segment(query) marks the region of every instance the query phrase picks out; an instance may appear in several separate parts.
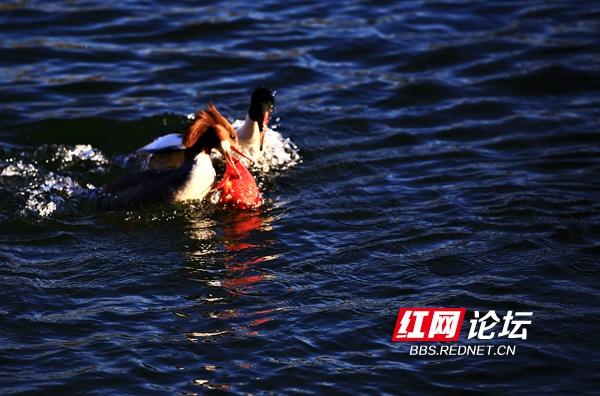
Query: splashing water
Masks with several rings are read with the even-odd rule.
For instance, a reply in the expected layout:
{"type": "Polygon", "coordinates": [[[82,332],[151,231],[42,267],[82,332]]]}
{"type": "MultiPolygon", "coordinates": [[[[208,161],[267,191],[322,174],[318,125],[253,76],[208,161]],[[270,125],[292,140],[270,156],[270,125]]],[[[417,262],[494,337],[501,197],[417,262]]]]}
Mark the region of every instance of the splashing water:
{"type": "MultiPolygon", "coordinates": [[[[290,139],[285,137],[277,131],[278,125],[272,125],[265,133],[264,155],[252,166],[252,169],[264,174],[276,171],[284,171],[297,165],[302,162],[298,147],[290,139]]],[[[235,120],[232,124],[237,131],[244,123],[244,120],[235,120]]]]}
{"type": "Polygon", "coordinates": [[[79,144],[74,146],[58,145],[54,145],[50,144],[41,146],[34,151],[34,158],[49,164],[55,165],[60,170],[84,170],[88,172],[102,173],[106,171],[106,167],[109,163],[108,159],[99,149],[95,148],[88,144],[87,145],[79,144]]]}
{"type": "MultiPolygon", "coordinates": [[[[67,199],[72,198],[86,196],[87,190],[83,188],[74,180],[70,177],[66,176],[57,175],[52,172],[49,172],[41,178],[40,183],[31,183],[30,187],[23,189],[22,194],[28,196],[23,208],[19,213],[23,215],[31,214],[43,217],[49,216],[58,210],[66,207],[67,199]]],[[[92,184],[87,187],[93,189],[92,184]]]]}
{"type": "Polygon", "coordinates": [[[4,159],[0,157],[0,189],[16,197],[20,202],[15,213],[24,216],[47,217],[59,211],[69,209],[79,198],[88,197],[95,188],[93,184],[86,182],[84,188],[77,179],[81,176],[90,173],[101,173],[105,171],[109,161],[101,151],[89,145],[77,145],[73,146],[57,145],[43,145],[33,152],[6,153],[11,157],[4,159]]]}
{"type": "Polygon", "coordinates": [[[35,177],[38,173],[37,169],[33,164],[26,163],[21,160],[19,160],[14,163],[11,163],[4,168],[0,173],[0,177],[9,177],[16,176],[31,177],[35,177]]]}

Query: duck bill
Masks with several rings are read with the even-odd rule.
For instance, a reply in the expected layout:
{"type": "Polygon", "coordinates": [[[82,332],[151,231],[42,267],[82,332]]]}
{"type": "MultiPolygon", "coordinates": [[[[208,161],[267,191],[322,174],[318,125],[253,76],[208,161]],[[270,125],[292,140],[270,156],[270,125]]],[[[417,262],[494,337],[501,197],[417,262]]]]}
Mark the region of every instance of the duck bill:
{"type": "Polygon", "coordinates": [[[270,112],[266,111],[263,116],[263,121],[259,128],[260,130],[260,151],[263,151],[264,143],[264,139],[268,125],[270,116],[270,112]]]}
{"type": "Polygon", "coordinates": [[[260,132],[260,150],[262,153],[264,145],[265,130],[264,130],[260,132]]]}
{"type": "Polygon", "coordinates": [[[221,150],[225,158],[226,162],[227,165],[232,167],[236,174],[237,174],[238,178],[241,177],[238,171],[233,158],[232,154],[232,150],[233,146],[227,141],[222,141],[221,144],[221,150]]]}
{"type": "Polygon", "coordinates": [[[255,162],[255,161],[244,153],[238,148],[235,146],[231,146],[231,150],[235,152],[235,153],[248,160],[252,164],[256,163],[255,162]]]}
{"type": "Polygon", "coordinates": [[[239,179],[241,176],[234,161],[233,157],[230,151],[225,153],[226,160],[228,165],[232,167],[239,179]]]}

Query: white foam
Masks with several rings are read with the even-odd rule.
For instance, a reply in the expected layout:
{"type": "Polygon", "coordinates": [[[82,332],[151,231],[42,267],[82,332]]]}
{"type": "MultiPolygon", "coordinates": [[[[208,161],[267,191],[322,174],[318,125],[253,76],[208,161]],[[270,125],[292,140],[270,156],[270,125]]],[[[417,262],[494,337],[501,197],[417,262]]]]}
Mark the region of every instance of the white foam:
{"type": "MultiPolygon", "coordinates": [[[[289,139],[285,137],[276,130],[279,125],[272,125],[266,130],[264,141],[263,156],[254,164],[253,169],[265,174],[274,171],[282,171],[295,166],[301,163],[301,158],[298,147],[289,139]]],[[[235,129],[239,129],[244,124],[244,120],[235,120],[232,124],[235,129]]]]}
{"type": "Polygon", "coordinates": [[[33,177],[37,175],[37,168],[32,164],[24,163],[21,159],[16,162],[10,164],[4,168],[0,174],[0,177],[33,177]]]}
{"type": "Polygon", "coordinates": [[[40,217],[48,217],[58,209],[57,203],[52,200],[48,202],[47,198],[38,193],[31,193],[28,197],[24,207],[21,212],[23,214],[33,214],[40,217]]]}
{"type": "Polygon", "coordinates": [[[60,174],[65,171],[80,173],[82,164],[85,172],[103,170],[108,161],[101,151],[89,145],[66,146],[62,145],[47,145],[39,148],[33,153],[25,152],[18,154],[16,158],[9,158],[4,163],[0,162],[0,179],[5,178],[11,182],[4,184],[5,188],[23,201],[22,205],[16,212],[22,216],[47,217],[66,209],[72,208],[79,198],[88,197],[95,188],[92,184],[86,182],[86,187],[82,187],[73,177],[60,174]]]}
{"type": "Polygon", "coordinates": [[[22,194],[27,196],[27,200],[21,212],[23,214],[32,214],[41,217],[45,217],[49,216],[58,210],[65,207],[66,200],[70,198],[75,198],[86,195],[89,191],[80,186],[75,180],[68,176],[57,175],[51,171],[40,177],[35,178],[35,182],[29,183],[29,187],[25,188],[22,194]]]}
{"type": "Polygon", "coordinates": [[[57,147],[54,156],[54,158],[64,164],[68,164],[80,161],[90,161],[98,167],[100,168],[103,166],[108,164],[108,160],[101,151],[89,145],[80,145],[70,146],[61,145],[57,147]]]}

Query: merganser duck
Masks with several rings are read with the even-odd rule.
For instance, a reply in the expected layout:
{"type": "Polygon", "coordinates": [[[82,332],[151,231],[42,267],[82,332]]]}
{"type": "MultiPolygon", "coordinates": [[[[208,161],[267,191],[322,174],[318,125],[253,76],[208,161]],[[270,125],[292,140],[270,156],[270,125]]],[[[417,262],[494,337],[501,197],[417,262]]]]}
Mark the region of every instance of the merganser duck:
{"type": "MultiPolygon", "coordinates": [[[[259,160],[263,153],[264,143],[264,139],[270,118],[273,113],[275,104],[274,92],[268,88],[261,86],[253,91],[248,112],[243,125],[238,130],[239,145],[245,150],[253,161],[259,160]]],[[[162,136],[149,143],[136,151],[139,152],[147,152],[151,153],[148,164],[148,168],[152,169],[171,168],[180,166],[184,160],[183,152],[185,149],[183,142],[184,136],[181,134],[174,133],[162,136]]]]}
{"type": "Polygon", "coordinates": [[[209,193],[215,181],[216,173],[210,157],[210,151],[214,148],[220,151],[224,156],[227,162],[237,169],[233,161],[232,151],[243,155],[237,147],[238,141],[237,133],[230,123],[222,116],[213,104],[209,103],[206,110],[199,111],[183,136],[183,164],[177,168],[169,169],[155,169],[132,175],[125,176],[119,180],[105,185],[101,190],[97,198],[97,206],[103,210],[116,210],[133,209],[152,204],[170,202],[177,202],[191,200],[201,200],[209,193]]]}
{"type": "Polygon", "coordinates": [[[244,123],[237,131],[240,145],[247,150],[253,160],[257,160],[262,155],[266,130],[271,116],[274,110],[275,103],[274,94],[271,90],[265,87],[259,87],[253,93],[251,99],[250,107],[244,123]]]}

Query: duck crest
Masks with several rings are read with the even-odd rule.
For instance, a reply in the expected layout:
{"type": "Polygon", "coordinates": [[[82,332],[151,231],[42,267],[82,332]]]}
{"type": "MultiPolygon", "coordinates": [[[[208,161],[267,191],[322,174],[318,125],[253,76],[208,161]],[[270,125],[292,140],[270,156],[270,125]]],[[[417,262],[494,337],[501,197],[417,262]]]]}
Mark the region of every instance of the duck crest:
{"type": "Polygon", "coordinates": [[[192,148],[198,141],[211,127],[214,128],[218,126],[221,126],[229,130],[233,130],[233,128],[229,122],[219,112],[212,102],[209,102],[206,110],[199,110],[194,119],[194,120],[188,128],[184,135],[183,144],[185,148],[192,148]]]}

